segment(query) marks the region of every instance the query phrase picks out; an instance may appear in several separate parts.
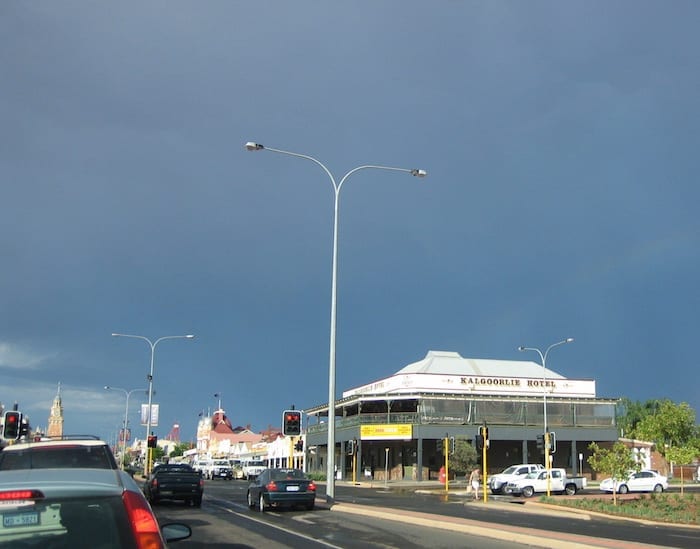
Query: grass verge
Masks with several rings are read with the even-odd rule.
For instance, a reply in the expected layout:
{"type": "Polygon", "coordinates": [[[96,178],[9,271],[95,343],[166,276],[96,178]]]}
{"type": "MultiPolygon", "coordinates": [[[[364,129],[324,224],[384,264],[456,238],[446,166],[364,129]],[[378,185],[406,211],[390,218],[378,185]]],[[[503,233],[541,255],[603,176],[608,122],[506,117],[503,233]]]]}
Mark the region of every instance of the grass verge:
{"type": "Polygon", "coordinates": [[[539,500],[544,503],[574,508],[617,516],[669,523],[700,525],[698,510],[700,506],[700,497],[695,494],[659,494],[651,493],[628,498],[618,498],[617,505],[613,504],[612,496],[569,498],[543,497],[539,500]]]}

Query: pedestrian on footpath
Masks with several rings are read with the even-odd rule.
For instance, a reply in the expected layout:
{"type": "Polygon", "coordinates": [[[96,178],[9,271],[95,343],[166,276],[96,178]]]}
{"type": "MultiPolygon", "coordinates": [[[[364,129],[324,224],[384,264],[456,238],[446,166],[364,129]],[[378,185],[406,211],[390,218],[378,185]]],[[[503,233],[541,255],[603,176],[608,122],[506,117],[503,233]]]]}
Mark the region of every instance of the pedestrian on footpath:
{"type": "Polygon", "coordinates": [[[474,495],[474,499],[477,500],[479,499],[480,472],[479,468],[475,468],[471,473],[469,479],[469,483],[472,489],[474,495]]]}

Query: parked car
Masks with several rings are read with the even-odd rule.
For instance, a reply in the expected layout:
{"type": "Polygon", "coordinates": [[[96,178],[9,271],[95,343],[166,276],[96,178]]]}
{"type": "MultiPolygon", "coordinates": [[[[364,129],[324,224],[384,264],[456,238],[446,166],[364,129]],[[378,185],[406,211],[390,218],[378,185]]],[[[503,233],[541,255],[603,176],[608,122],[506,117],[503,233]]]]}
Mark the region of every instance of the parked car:
{"type": "Polygon", "coordinates": [[[118,465],[108,444],[96,437],[81,435],[66,435],[66,436],[19,443],[7,446],[0,453],[0,471],[23,469],[65,468],[79,468],[118,469],[118,465]]]}
{"type": "Polygon", "coordinates": [[[203,496],[204,484],[201,473],[194,470],[189,464],[162,464],[150,473],[143,486],[144,495],[151,504],[155,504],[162,500],[180,500],[197,507],[201,506],[203,496]]]}
{"type": "Polygon", "coordinates": [[[239,459],[231,459],[229,461],[232,467],[233,473],[233,479],[244,479],[244,474],[243,470],[242,463],[239,459]]]}
{"type": "Polygon", "coordinates": [[[259,510],[263,512],[269,507],[285,507],[302,506],[309,510],[314,510],[316,495],[316,485],[304,472],[298,469],[276,468],[264,469],[250,484],[247,493],[248,506],[252,509],[257,505],[259,510]]]}
{"type": "Polygon", "coordinates": [[[617,493],[624,494],[631,492],[652,492],[660,493],[668,489],[668,482],[666,477],[653,470],[642,470],[638,472],[631,472],[627,479],[622,480],[618,480],[611,478],[606,478],[600,482],[600,490],[604,492],[612,493],[614,489],[617,493]]]}
{"type": "Polygon", "coordinates": [[[202,460],[195,460],[192,466],[194,470],[200,472],[204,476],[206,476],[206,472],[211,465],[212,461],[204,459],[202,460]]]}
{"type": "Polygon", "coordinates": [[[510,466],[500,473],[488,477],[487,484],[493,494],[502,494],[508,482],[523,477],[528,474],[535,472],[543,471],[545,467],[539,464],[520,464],[510,466]]]}
{"type": "Polygon", "coordinates": [[[222,478],[228,480],[233,479],[234,475],[233,469],[228,459],[214,459],[203,471],[203,475],[208,479],[222,478]]]}
{"type": "Polygon", "coordinates": [[[138,486],[128,473],[117,470],[90,468],[47,468],[42,469],[8,470],[0,473],[0,547],[16,548],[29,547],[67,547],[79,549],[112,549],[165,548],[166,544],[191,537],[192,531],[188,525],[180,523],[163,524],[160,528],[152,510],[138,486]]]}
{"type": "Polygon", "coordinates": [[[251,480],[258,476],[266,467],[265,462],[259,459],[252,459],[243,462],[242,470],[245,480],[251,480]]]}
{"type": "Polygon", "coordinates": [[[548,488],[551,493],[558,493],[572,495],[585,488],[588,480],[584,477],[568,477],[564,468],[554,468],[549,471],[550,478],[548,482],[548,471],[544,470],[531,473],[517,479],[509,481],[504,489],[504,492],[515,495],[521,495],[527,498],[531,497],[536,493],[540,493],[547,492],[548,488]]]}

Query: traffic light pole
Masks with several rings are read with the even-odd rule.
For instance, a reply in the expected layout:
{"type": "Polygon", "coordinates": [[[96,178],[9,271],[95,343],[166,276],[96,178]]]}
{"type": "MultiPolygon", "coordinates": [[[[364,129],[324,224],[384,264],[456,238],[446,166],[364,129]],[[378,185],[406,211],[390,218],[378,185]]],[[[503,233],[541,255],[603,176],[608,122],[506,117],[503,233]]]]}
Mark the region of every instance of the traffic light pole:
{"type": "Polygon", "coordinates": [[[443,448],[445,463],[445,485],[446,493],[449,493],[449,439],[446,434],[446,436],[443,441],[443,448]]]}
{"type": "Polygon", "coordinates": [[[483,442],[482,455],[483,472],[482,476],[483,502],[487,503],[488,498],[487,491],[487,463],[488,431],[485,425],[482,429],[483,442]]]}
{"type": "Polygon", "coordinates": [[[550,452],[550,434],[548,429],[544,435],[545,464],[547,477],[547,497],[549,498],[551,495],[551,475],[550,452]]]}

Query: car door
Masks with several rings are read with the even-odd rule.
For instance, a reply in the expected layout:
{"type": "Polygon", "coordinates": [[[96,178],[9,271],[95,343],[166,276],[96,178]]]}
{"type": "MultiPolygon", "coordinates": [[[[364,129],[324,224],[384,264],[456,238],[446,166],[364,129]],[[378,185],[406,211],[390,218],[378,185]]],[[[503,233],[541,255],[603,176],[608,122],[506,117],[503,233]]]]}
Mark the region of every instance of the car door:
{"type": "Polygon", "coordinates": [[[649,491],[653,489],[652,482],[653,478],[651,473],[646,471],[641,471],[636,473],[635,473],[630,481],[630,489],[634,491],[649,491]]]}
{"type": "Polygon", "coordinates": [[[551,476],[550,489],[554,491],[563,491],[564,487],[562,473],[560,470],[551,470],[551,476]]]}
{"type": "Polygon", "coordinates": [[[250,481],[249,490],[252,497],[253,501],[258,501],[261,492],[264,485],[265,480],[267,471],[262,473],[264,474],[257,475],[254,479],[250,481]]]}

